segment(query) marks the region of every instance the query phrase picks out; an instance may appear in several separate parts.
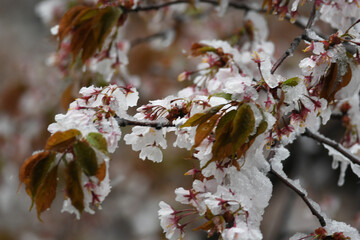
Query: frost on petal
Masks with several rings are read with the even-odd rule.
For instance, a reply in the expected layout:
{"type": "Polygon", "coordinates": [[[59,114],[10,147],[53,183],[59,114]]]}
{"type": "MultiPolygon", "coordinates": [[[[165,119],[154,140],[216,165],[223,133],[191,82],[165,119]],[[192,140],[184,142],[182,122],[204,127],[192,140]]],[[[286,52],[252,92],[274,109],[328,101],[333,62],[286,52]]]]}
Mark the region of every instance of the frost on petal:
{"type": "Polygon", "coordinates": [[[274,150],[275,154],[270,160],[271,164],[271,167],[278,173],[284,177],[287,177],[283,171],[283,166],[282,161],[286,159],[290,156],[290,152],[284,147],[282,146],[278,148],[277,148],[274,150]]]}
{"type": "Polygon", "coordinates": [[[344,31],[351,25],[353,19],[359,19],[360,17],[360,12],[358,7],[357,6],[357,1],[336,0],[338,1],[332,1],[328,4],[322,4],[322,7],[320,9],[320,19],[325,22],[329,23],[334,29],[338,29],[344,31]]]}
{"type": "Polygon", "coordinates": [[[114,62],[113,61],[112,59],[106,58],[99,61],[95,58],[91,58],[90,61],[89,65],[89,69],[90,71],[99,73],[103,75],[106,82],[110,82],[115,71],[115,70],[112,66],[114,62]]]}
{"type": "Polygon", "coordinates": [[[129,92],[126,96],[126,100],[127,106],[132,107],[137,105],[137,102],[139,98],[139,94],[137,90],[134,88],[130,88],[131,92],[129,92]]]}
{"type": "Polygon", "coordinates": [[[336,221],[334,220],[327,219],[325,229],[328,233],[328,234],[332,234],[336,232],[341,232],[343,233],[345,237],[350,237],[350,239],[360,239],[360,235],[358,231],[356,229],[345,223],[336,221]]]}

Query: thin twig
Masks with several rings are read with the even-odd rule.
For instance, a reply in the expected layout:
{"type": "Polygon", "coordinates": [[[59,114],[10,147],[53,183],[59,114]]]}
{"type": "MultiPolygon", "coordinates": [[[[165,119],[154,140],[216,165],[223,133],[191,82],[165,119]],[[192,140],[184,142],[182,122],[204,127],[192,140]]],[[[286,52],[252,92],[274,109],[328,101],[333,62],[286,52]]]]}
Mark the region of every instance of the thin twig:
{"type": "Polygon", "coordinates": [[[352,154],[345,148],[340,144],[335,141],[325,137],[319,134],[315,133],[312,132],[307,129],[303,135],[311,138],[319,142],[327,145],[333,148],[339,152],[347,158],[352,162],[360,165],[360,159],[356,156],[352,154]]]}
{"type": "Polygon", "coordinates": [[[274,170],[271,168],[270,172],[275,176],[282,182],[291,189],[297,194],[301,197],[310,210],[313,215],[316,216],[319,221],[321,226],[323,227],[326,226],[326,223],[324,218],[313,206],[310,202],[305,193],[304,193],[297,188],[291,183],[274,170]]]}
{"type": "MultiPolygon", "coordinates": [[[[314,207],[310,202],[308,198],[305,193],[300,190],[277,172],[272,168],[271,163],[270,165],[270,172],[282,182],[291,189],[298,195],[299,195],[308,207],[313,215],[316,216],[319,222],[322,227],[326,226],[326,223],[324,218],[314,207]]],[[[274,156],[276,151],[272,150],[267,157],[267,161],[270,161],[274,156]]]]}
{"type": "Polygon", "coordinates": [[[131,126],[139,126],[152,127],[158,130],[165,127],[175,127],[177,126],[173,124],[168,122],[162,122],[148,121],[144,121],[132,120],[118,117],[116,118],[118,122],[120,127],[131,126]]]}
{"type": "Polygon", "coordinates": [[[271,70],[271,74],[275,74],[274,73],[286,58],[292,55],[295,51],[303,38],[308,40],[307,32],[313,25],[315,20],[316,10],[315,5],[314,3],[313,9],[306,25],[304,29],[304,33],[294,39],[290,45],[290,46],[278,60],[276,61],[271,70]]]}
{"type": "Polygon", "coordinates": [[[271,70],[271,74],[275,74],[274,73],[286,58],[293,54],[296,49],[300,43],[303,38],[303,35],[299,35],[301,36],[296,37],[291,43],[289,48],[285,51],[283,55],[276,61],[271,70]]]}

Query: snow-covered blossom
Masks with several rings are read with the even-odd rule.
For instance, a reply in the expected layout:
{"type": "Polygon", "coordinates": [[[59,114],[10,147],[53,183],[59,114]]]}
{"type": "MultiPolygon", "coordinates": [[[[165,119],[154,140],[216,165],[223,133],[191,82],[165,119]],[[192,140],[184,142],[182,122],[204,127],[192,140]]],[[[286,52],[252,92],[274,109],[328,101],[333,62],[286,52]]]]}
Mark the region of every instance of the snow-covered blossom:
{"type": "Polygon", "coordinates": [[[322,7],[320,9],[320,19],[325,22],[329,23],[333,28],[338,29],[344,31],[351,25],[352,21],[352,19],[359,19],[360,17],[359,6],[357,2],[358,1],[354,1],[340,0],[334,1],[332,0],[325,4],[322,4],[322,7]]]}
{"type": "MultiPolygon", "coordinates": [[[[125,143],[130,145],[134,151],[140,151],[139,158],[146,159],[160,163],[163,159],[162,149],[167,149],[167,136],[171,132],[177,136],[173,146],[190,150],[192,156],[199,164],[185,174],[193,177],[192,186],[188,189],[179,186],[175,191],[177,203],[189,206],[184,210],[176,210],[161,200],[158,213],[166,238],[176,240],[184,238],[184,230],[188,222],[196,223],[200,215],[202,223],[198,228],[206,231],[210,236],[216,233],[225,240],[247,239],[256,240],[263,238],[260,227],[264,212],[272,195],[272,183],[267,175],[270,171],[307,197],[307,193],[298,180],[291,180],[284,171],[283,162],[291,155],[286,146],[307,130],[317,132],[330,118],[332,114],[340,115],[347,132],[342,143],[354,156],[360,152],[359,134],[360,130],[359,89],[359,46],[360,39],[359,26],[351,26],[360,16],[357,1],[327,1],[315,0],[314,5],[315,9],[321,6],[317,13],[324,22],[328,22],[336,31],[326,39],[312,29],[304,29],[307,38],[305,51],[311,56],[303,58],[298,65],[298,74],[287,73],[290,77],[276,72],[274,44],[268,40],[269,32],[265,18],[256,11],[247,11],[237,40],[231,43],[224,40],[203,40],[193,44],[189,56],[201,58],[201,62],[191,70],[182,72],[178,78],[181,82],[194,81],[187,87],[162,99],[151,101],[137,109],[138,113],[131,117],[126,113],[129,107],[136,106],[139,95],[133,85],[124,87],[112,85],[102,88],[91,86],[80,89],[81,96],[71,104],[66,114],[58,114],[48,129],[53,134],[71,129],[78,129],[84,137],[93,132],[100,133],[106,141],[107,149],[111,154],[117,148],[121,135],[121,118],[132,122],[134,126],[129,134],[124,137],[125,143]],[[184,217],[194,218],[185,223],[184,217]]],[[[131,46],[130,42],[124,39],[125,31],[118,33],[114,26],[110,31],[113,38],[104,40],[109,47],[91,55],[82,66],[82,70],[101,74],[109,84],[119,75],[127,79],[131,78],[126,68],[129,61],[127,55],[131,46]]],[[[96,150],[97,156],[106,167],[104,179],[82,173],[80,183],[84,196],[84,210],[92,214],[94,206],[99,206],[111,189],[108,171],[109,158],[96,150]]],[[[263,1],[265,5],[282,19],[288,17],[292,23],[298,13],[299,0],[289,1],[263,1]]],[[[331,147],[325,145],[333,159],[333,168],[340,166],[339,186],[343,184],[346,169],[350,165],[354,173],[360,178],[360,167],[331,147]]],[[[309,204],[325,219],[327,226],[323,230],[329,234],[335,234],[340,231],[352,238],[359,239],[359,233],[349,226],[329,219],[323,214],[317,204],[309,200],[309,204]]],[[[187,5],[170,4],[165,10],[157,12],[148,26],[148,30],[162,30],[164,19],[174,18],[171,13],[183,14],[187,5]]],[[[58,0],[47,0],[38,5],[37,10],[45,22],[51,22],[55,9],[63,7],[58,0]]],[[[60,53],[51,60],[62,67],[66,66],[64,59],[72,52],[67,39],[62,42],[60,53]]],[[[175,39],[175,30],[165,31],[165,38],[155,40],[150,44],[156,48],[167,46],[175,39]]],[[[69,198],[64,201],[62,211],[73,213],[79,218],[80,214],[69,198]]],[[[230,4],[230,0],[220,0],[218,8],[219,15],[223,16],[230,4]]],[[[304,239],[309,235],[297,234],[290,239],[304,239]]],[[[134,9],[141,1],[132,1],[129,6],[134,9]]],[[[58,34],[60,28],[54,27],[51,32],[58,34]]],[[[201,1],[192,1],[193,6],[199,6],[201,1]]],[[[106,5],[115,3],[104,1],[106,5]]]]}
{"type": "Polygon", "coordinates": [[[140,158],[144,160],[147,158],[155,162],[162,162],[162,153],[158,146],[166,150],[167,144],[165,137],[166,131],[162,129],[158,130],[150,127],[145,127],[137,126],[132,129],[132,133],[125,135],[124,139],[127,144],[132,145],[132,149],[135,151],[141,150],[140,154],[140,158]]]}
{"type": "Polygon", "coordinates": [[[79,91],[82,96],[70,104],[68,112],[65,114],[59,114],[55,116],[56,122],[49,125],[48,130],[52,133],[59,131],[63,131],[71,129],[78,129],[85,136],[91,132],[98,132],[102,134],[107,141],[109,152],[114,152],[121,137],[121,131],[115,116],[127,117],[126,112],[129,106],[133,106],[137,103],[138,94],[135,88],[122,88],[115,85],[111,85],[104,88],[97,88],[92,86],[87,88],[83,88],[79,91]]]}
{"type": "Polygon", "coordinates": [[[170,240],[176,240],[183,239],[184,237],[184,233],[182,229],[182,226],[178,223],[178,219],[176,215],[176,211],[171,208],[171,206],[166,203],[162,201],[159,203],[160,209],[158,212],[160,220],[160,224],[166,234],[166,238],[170,240]]]}

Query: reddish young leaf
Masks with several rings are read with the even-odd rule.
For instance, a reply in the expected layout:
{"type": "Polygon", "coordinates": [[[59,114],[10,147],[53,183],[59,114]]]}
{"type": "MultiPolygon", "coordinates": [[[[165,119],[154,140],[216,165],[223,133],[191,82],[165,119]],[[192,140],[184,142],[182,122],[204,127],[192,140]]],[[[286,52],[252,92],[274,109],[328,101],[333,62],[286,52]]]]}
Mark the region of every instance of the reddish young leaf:
{"type": "Polygon", "coordinates": [[[59,43],[60,45],[63,40],[69,33],[73,28],[76,22],[77,21],[75,21],[80,13],[89,8],[90,7],[84,6],[75,6],[67,11],[64,15],[60,21],[59,26],[59,43]]]}
{"type": "Polygon", "coordinates": [[[35,196],[35,201],[37,212],[38,218],[41,222],[42,221],[40,217],[41,213],[48,209],[51,205],[56,195],[57,179],[57,171],[58,167],[56,164],[56,166],[52,168],[46,176],[39,187],[35,196]]]}
{"type": "Polygon", "coordinates": [[[75,62],[76,58],[83,49],[82,61],[85,62],[84,60],[84,56],[91,56],[91,52],[95,53],[97,47],[95,43],[94,35],[91,28],[92,28],[92,22],[93,21],[89,20],[83,23],[73,31],[70,46],[71,52],[73,55],[73,62],[75,62]],[[84,54],[85,50],[87,52],[84,54]]]}
{"type": "Polygon", "coordinates": [[[342,77],[340,74],[338,68],[338,63],[332,63],[327,72],[320,80],[322,85],[321,84],[320,96],[321,98],[325,98],[328,102],[332,102],[335,98],[335,94],[344,87],[348,85],[352,77],[352,73],[350,65],[347,66],[347,71],[342,77]]]}
{"type": "Polygon", "coordinates": [[[95,176],[98,178],[100,184],[103,181],[106,175],[106,163],[104,162],[101,164],[100,164],[99,168],[98,168],[95,176]]]}
{"type": "Polygon", "coordinates": [[[63,152],[65,151],[72,146],[77,139],[78,136],[81,136],[81,132],[75,129],[69,129],[71,130],[63,131],[65,132],[59,131],[50,136],[46,144],[45,149],[46,150],[52,150],[58,152],[63,152]]]}
{"type": "Polygon", "coordinates": [[[335,94],[344,87],[348,85],[350,83],[352,76],[352,71],[350,65],[349,66],[348,64],[347,71],[342,78],[340,82],[336,87],[332,93],[331,92],[330,99],[334,100],[333,99],[335,98],[335,94]]]}
{"type": "MultiPolygon", "coordinates": [[[[19,174],[20,186],[23,182],[24,184],[26,180],[29,179],[32,173],[34,166],[41,160],[48,157],[50,153],[49,151],[43,151],[33,155],[25,160],[20,169],[19,174]]],[[[30,195],[29,192],[28,194],[30,195]]]]}
{"type": "Polygon", "coordinates": [[[75,143],[73,147],[75,155],[75,158],[77,162],[81,167],[85,174],[89,176],[93,176],[96,174],[98,167],[97,161],[97,157],[95,151],[88,144],[88,143],[81,141],[75,143]]]}
{"type": "Polygon", "coordinates": [[[196,126],[206,121],[221,110],[225,105],[226,104],[222,104],[211,108],[207,111],[202,113],[198,113],[194,115],[185,122],[185,123],[179,128],[196,126]]]}
{"type": "Polygon", "coordinates": [[[208,52],[216,52],[217,50],[216,48],[203,44],[198,43],[194,43],[191,47],[191,55],[195,57],[198,56],[202,55],[208,52]]]}
{"type": "Polygon", "coordinates": [[[81,58],[83,63],[95,54],[97,49],[100,51],[107,36],[108,36],[122,14],[121,8],[108,6],[104,8],[89,7],[83,6],[79,6],[71,9],[64,15],[59,25],[59,42],[61,43],[66,36],[71,33],[72,35],[70,46],[71,52],[73,55],[73,63],[82,50],[81,58]]]}
{"type": "Polygon", "coordinates": [[[81,171],[76,161],[71,161],[68,165],[65,172],[65,174],[66,196],[70,198],[72,206],[73,205],[81,214],[84,209],[84,195],[82,186],[81,181],[81,171]]]}
{"type": "Polygon", "coordinates": [[[211,230],[214,226],[214,223],[210,220],[206,222],[200,226],[197,227],[192,230],[195,231],[203,230],[207,232],[211,230]]]}
{"type": "Polygon", "coordinates": [[[192,148],[193,149],[201,144],[204,139],[211,133],[216,124],[218,119],[221,115],[219,114],[215,114],[217,115],[214,115],[206,121],[199,124],[196,130],[195,141],[195,142],[192,148]]]}
{"type": "Polygon", "coordinates": [[[330,96],[335,86],[338,73],[338,67],[337,63],[332,63],[327,72],[325,76],[322,77],[320,81],[322,82],[322,88],[320,92],[320,96],[321,98],[325,98],[326,100],[331,101],[330,96]]]}
{"type": "Polygon", "coordinates": [[[27,193],[32,199],[32,203],[30,209],[31,210],[33,206],[37,191],[40,185],[43,184],[44,180],[49,168],[53,162],[56,154],[48,151],[43,151],[28,158],[21,167],[20,172],[19,178],[20,182],[19,188],[22,183],[26,184],[25,185],[25,189],[27,193]]]}

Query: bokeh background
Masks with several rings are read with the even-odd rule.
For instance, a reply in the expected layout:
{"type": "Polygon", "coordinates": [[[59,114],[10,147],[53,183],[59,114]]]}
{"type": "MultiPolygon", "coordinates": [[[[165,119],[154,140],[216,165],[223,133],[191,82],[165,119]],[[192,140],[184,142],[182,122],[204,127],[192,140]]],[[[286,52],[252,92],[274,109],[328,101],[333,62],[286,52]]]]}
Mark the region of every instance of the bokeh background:
{"type": "MultiPolygon", "coordinates": [[[[40,0],[0,0],[0,240],[48,240],[52,239],[67,240],[78,239],[95,240],[99,239],[150,240],[164,239],[157,215],[159,201],[163,200],[176,206],[173,190],[177,187],[191,187],[191,177],[183,176],[184,172],[198,164],[193,160],[188,160],[189,153],[172,147],[173,136],[168,142],[169,147],[164,153],[164,161],[160,163],[139,160],[138,153],[132,151],[122,140],[117,152],[112,156],[110,174],[112,181],[112,191],[95,215],[83,214],[80,220],[67,213],[60,213],[63,199],[62,187],[58,187],[58,195],[50,211],[43,214],[43,223],[39,222],[34,211],[29,212],[30,200],[23,188],[19,188],[18,171],[22,162],[36,150],[43,148],[48,137],[47,126],[54,121],[55,114],[66,112],[67,97],[64,101],[64,92],[74,79],[64,78],[58,69],[47,65],[47,59],[57,48],[56,41],[49,31],[54,22],[44,23],[34,10],[40,0]]],[[[177,81],[177,75],[186,69],[194,69],[196,61],[188,59],[183,53],[183,49],[187,50],[194,41],[202,39],[227,38],[242,26],[242,11],[229,10],[224,18],[219,18],[215,11],[210,10],[206,14],[209,18],[204,16],[186,17],[180,19],[170,18],[175,35],[174,41],[167,47],[158,48],[167,44],[165,39],[153,43],[141,43],[132,47],[129,52],[129,72],[139,77],[141,84],[138,90],[142,99],[139,104],[145,103],[150,99],[158,99],[166,96],[185,86],[177,81]]],[[[347,222],[356,228],[360,228],[360,196],[359,179],[349,170],[343,187],[336,186],[339,172],[331,168],[332,159],[328,157],[324,148],[306,137],[301,137],[289,147],[292,154],[285,164],[285,170],[291,178],[299,178],[311,198],[320,204],[324,212],[334,219],[347,222]]],[[[299,197],[271,176],[274,184],[274,194],[264,216],[262,231],[266,240],[279,239],[287,239],[296,232],[311,232],[320,225],[299,197]]],[[[288,47],[293,38],[300,34],[301,30],[285,21],[279,21],[277,17],[267,15],[270,27],[270,38],[276,45],[276,54],[278,58],[288,47]]],[[[167,30],[158,22],[154,22],[155,28],[150,30],[145,27],[147,17],[140,15],[129,16],[132,24],[125,33],[130,40],[135,40],[153,33],[154,29],[167,30]]],[[[293,57],[288,59],[280,69],[285,75],[290,76],[297,73],[297,63],[305,55],[298,50],[293,57]]],[[[339,141],[343,130],[339,120],[334,120],[320,130],[328,137],[339,141]]],[[[206,234],[195,232],[186,239],[206,239],[206,234]]],[[[326,33],[333,31],[323,25],[319,25],[326,33]]],[[[305,14],[311,9],[305,6],[303,10],[305,14]]],[[[303,49],[305,45],[300,45],[299,49],[303,49]]],[[[125,134],[130,129],[123,129],[125,134]]]]}

